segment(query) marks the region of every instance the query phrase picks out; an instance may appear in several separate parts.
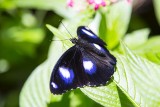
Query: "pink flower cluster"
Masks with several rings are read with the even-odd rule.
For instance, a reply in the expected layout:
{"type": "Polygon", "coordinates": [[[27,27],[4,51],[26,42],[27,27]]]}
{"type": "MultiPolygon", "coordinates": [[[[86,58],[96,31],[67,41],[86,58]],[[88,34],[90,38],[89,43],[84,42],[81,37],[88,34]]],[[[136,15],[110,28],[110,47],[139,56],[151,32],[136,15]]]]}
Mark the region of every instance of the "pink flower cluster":
{"type": "MultiPolygon", "coordinates": [[[[95,10],[97,10],[101,7],[105,7],[107,5],[118,2],[120,0],[86,0],[86,1],[89,5],[93,5],[95,10]]],[[[67,4],[69,7],[73,7],[74,5],[74,0],[67,0],[67,4]]],[[[129,3],[130,3],[133,1],[131,0],[125,0],[129,3]]]]}
{"type": "Polygon", "coordinates": [[[67,3],[67,4],[69,7],[73,7],[74,3],[74,1],[72,0],[68,0],[67,3]]]}
{"type": "Polygon", "coordinates": [[[105,7],[106,5],[106,1],[104,0],[87,0],[87,1],[90,5],[94,5],[94,9],[97,10],[98,10],[100,6],[101,6],[105,7]]]}

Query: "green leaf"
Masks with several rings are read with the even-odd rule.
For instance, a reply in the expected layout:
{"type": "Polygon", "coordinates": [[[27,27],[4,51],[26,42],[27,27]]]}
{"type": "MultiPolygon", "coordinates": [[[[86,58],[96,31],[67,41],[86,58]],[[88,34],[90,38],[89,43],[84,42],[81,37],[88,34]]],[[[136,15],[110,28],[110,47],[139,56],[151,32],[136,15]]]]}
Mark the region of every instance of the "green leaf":
{"type": "MultiPolygon", "coordinates": [[[[132,89],[127,91],[130,91],[134,89],[134,97],[133,97],[138,105],[143,106],[159,106],[160,102],[158,99],[160,99],[160,92],[159,94],[160,88],[159,80],[160,74],[160,66],[153,63],[136,55],[129,50],[124,44],[123,47],[126,53],[127,57],[127,62],[130,68],[130,75],[134,83],[131,85],[132,89]]],[[[132,92],[131,95],[133,94],[132,92]]]]}
{"type": "Polygon", "coordinates": [[[127,30],[131,14],[131,8],[132,8],[131,4],[130,4],[125,0],[121,1],[118,2],[120,3],[117,3],[112,6],[111,7],[109,11],[110,12],[106,14],[106,22],[107,26],[105,39],[104,37],[103,40],[105,40],[107,44],[109,49],[113,49],[114,48],[118,45],[119,41],[125,34],[127,30]]]}
{"type": "Polygon", "coordinates": [[[4,73],[4,72],[8,71],[9,67],[10,67],[9,62],[5,59],[1,59],[0,57],[0,73],[4,73]]]}
{"type": "MultiPolygon", "coordinates": [[[[4,1],[0,1],[0,7],[3,8],[7,9],[22,8],[32,8],[40,10],[54,11],[55,12],[59,15],[66,18],[72,18],[78,15],[79,13],[84,14],[85,14],[84,12],[86,12],[89,14],[91,13],[87,11],[91,11],[87,9],[83,12],[79,12],[77,12],[79,11],[73,8],[77,8],[79,7],[70,8],[71,7],[67,7],[67,1],[65,0],[33,0],[35,1],[29,0],[11,0],[13,1],[7,0],[2,0],[4,1]]],[[[80,5],[83,7],[83,4],[80,5]]]]}
{"type": "Polygon", "coordinates": [[[106,15],[103,13],[101,13],[101,18],[99,28],[99,35],[101,39],[105,40],[107,34],[106,29],[107,29],[106,20],[106,15]]]}
{"type": "Polygon", "coordinates": [[[136,53],[150,60],[151,61],[156,62],[154,63],[160,64],[160,44],[159,40],[160,42],[160,37],[158,36],[153,37],[149,38],[147,42],[145,42],[145,43],[134,50],[136,53]]]}
{"type": "Polygon", "coordinates": [[[150,32],[150,30],[146,28],[147,29],[144,29],[138,30],[126,35],[124,39],[125,44],[130,48],[133,49],[135,49],[143,44],[148,40],[148,36],[150,32]]]}
{"type": "MultiPolygon", "coordinates": [[[[20,106],[23,107],[47,107],[47,104],[50,103],[51,97],[51,96],[49,88],[49,81],[51,73],[52,70],[54,65],[60,56],[62,55],[63,51],[62,47],[63,47],[62,43],[60,42],[53,42],[52,46],[51,47],[52,50],[49,50],[54,52],[56,49],[56,53],[48,58],[45,62],[37,67],[33,72],[26,82],[21,92],[20,97],[20,106]],[[59,47],[58,49],[57,51],[57,47],[59,47]]],[[[55,97],[56,100],[60,99],[57,97],[55,97]]]]}
{"type": "Polygon", "coordinates": [[[150,106],[148,107],[155,106],[159,106],[160,102],[159,100],[160,98],[160,92],[159,94],[160,88],[159,80],[160,74],[160,66],[153,63],[136,55],[129,50],[125,45],[123,45],[124,51],[125,49],[126,56],[123,56],[118,54],[116,55],[117,61],[117,69],[115,73],[114,74],[114,81],[107,85],[108,86],[93,88],[87,87],[83,89],[81,89],[85,94],[95,101],[103,105],[104,106],[109,106],[116,107],[121,106],[123,107],[128,106],[132,107],[135,106],[139,107],[141,106],[145,107],[150,106]],[[122,95],[122,93],[117,93],[117,89],[122,92],[124,93],[122,95]],[[126,102],[121,99],[127,99],[126,102]],[[118,95],[118,94],[119,94],[119,98],[118,95]]]}
{"type": "Polygon", "coordinates": [[[111,83],[106,86],[96,87],[93,88],[91,87],[86,87],[83,89],[81,89],[83,93],[84,93],[89,97],[98,103],[104,106],[113,107],[121,107],[120,98],[119,100],[117,88],[115,83],[111,83]]]}
{"type": "Polygon", "coordinates": [[[101,20],[101,16],[99,12],[96,12],[94,19],[89,23],[88,27],[96,34],[98,35],[96,36],[100,36],[99,33],[100,33],[99,30],[99,24],[101,20]]]}
{"type": "Polygon", "coordinates": [[[158,0],[153,0],[154,7],[157,19],[159,23],[160,26],[160,1],[158,0]]]}

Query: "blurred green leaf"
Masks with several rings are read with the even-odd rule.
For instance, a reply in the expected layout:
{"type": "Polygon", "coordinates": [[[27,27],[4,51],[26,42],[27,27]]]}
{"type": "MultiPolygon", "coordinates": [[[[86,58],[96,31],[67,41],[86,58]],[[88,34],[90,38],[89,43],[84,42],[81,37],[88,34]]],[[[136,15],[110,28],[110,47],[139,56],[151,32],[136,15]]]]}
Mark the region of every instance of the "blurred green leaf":
{"type": "Polygon", "coordinates": [[[99,24],[101,19],[101,15],[98,11],[95,15],[95,16],[91,22],[90,22],[88,26],[96,35],[97,33],[97,36],[99,36],[99,32],[100,34],[99,29],[99,24]]]}
{"type": "Polygon", "coordinates": [[[14,28],[10,28],[7,32],[8,36],[9,37],[5,39],[9,39],[16,42],[26,42],[30,43],[39,44],[44,38],[44,31],[42,29],[38,28],[33,28],[27,29],[16,27],[12,27],[14,28]]]}
{"type": "Polygon", "coordinates": [[[21,20],[23,21],[21,21],[24,26],[29,27],[33,27],[37,24],[37,20],[33,14],[30,13],[32,12],[24,12],[21,17],[22,17],[21,20]]]}
{"type": "Polygon", "coordinates": [[[6,59],[8,62],[13,64],[17,63],[24,58],[24,56],[34,57],[32,56],[36,55],[36,48],[39,43],[41,43],[44,38],[45,35],[43,30],[40,28],[26,28],[19,26],[13,26],[15,27],[11,27],[5,30],[2,30],[0,38],[0,48],[4,50],[0,53],[0,58],[6,59]],[[11,53],[13,54],[10,54],[11,53]]]}
{"type": "Polygon", "coordinates": [[[0,94],[0,107],[4,107],[5,102],[4,99],[6,99],[2,97],[1,92],[0,94]]]}
{"type": "Polygon", "coordinates": [[[153,0],[154,7],[157,19],[158,21],[160,26],[160,0],[153,0]]]}
{"type": "Polygon", "coordinates": [[[160,36],[154,36],[156,37],[152,37],[147,40],[149,41],[147,41],[142,45],[141,45],[135,49],[134,50],[136,53],[154,62],[158,64],[160,64],[160,41],[159,43],[160,39],[160,36]]]}
{"type": "MultiPolygon", "coordinates": [[[[61,47],[63,47],[62,42],[53,42],[52,46],[51,44],[51,48],[53,51],[52,56],[51,56],[42,64],[36,68],[26,82],[21,92],[20,97],[20,106],[23,107],[30,107],[28,106],[35,107],[47,107],[47,104],[49,104],[51,99],[51,96],[49,88],[49,81],[51,73],[52,70],[54,65],[60,56],[63,52],[61,47]],[[54,53],[54,52],[56,49],[56,53],[54,53]],[[58,49],[57,51],[57,47],[59,47],[58,49]],[[55,54],[53,56],[53,53],[55,54]]],[[[58,99],[56,100],[60,99],[58,97],[54,99],[58,99]]]]}
{"type": "Polygon", "coordinates": [[[3,0],[1,1],[0,2],[0,7],[6,9],[10,10],[8,9],[20,8],[18,7],[23,8],[32,8],[40,10],[52,10],[63,17],[68,18],[72,18],[78,14],[80,12],[78,12],[72,8],[71,10],[68,6],[67,8],[67,1],[65,0],[33,0],[35,1],[31,0],[3,0]]]}
{"type": "Polygon", "coordinates": [[[130,48],[133,49],[139,48],[138,47],[143,44],[148,40],[148,35],[149,37],[150,30],[146,28],[147,29],[144,29],[138,30],[126,35],[124,39],[125,44],[130,48]]]}
{"type": "Polygon", "coordinates": [[[99,27],[99,36],[104,40],[106,40],[106,36],[107,34],[106,30],[107,28],[106,15],[105,13],[101,13],[101,17],[99,27]]]}
{"type": "Polygon", "coordinates": [[[16,0],[1,0],[0,3],[0,9],[11,9],[16,7],[15,3],[13,2],[16,0]]]}
{"type": "MultiPolygon", "coordinates": [[[[104,17],[102,21],[104,22],[106,22],[106,28],[106,32],[103,36],[103,33],[104,32],[100,33],[102,37],[102,39],[106,41],[107,44],[109,49],[113,49],[114,48],[118,45],[119,41],[125,34],[127,30],[130,19],[132,7],[132,5],[125,0],[121,1],[118,2],[120,3],[117,3],[111,6],[110,10],[109,8],[109,13],[106,14],[106,21],[104,19],[104,17]]],[[[100,28],[104,29],[104,25],[102,24],[101,24],[100,28]]]]}
{"type": "MultiPolygon", "coordinates": [[[[17,103],[19,103],[17,99],[18,95],[19,97],[19,92],[16,90],[12,91],[9,95],[8,94],[5,100],[4,107],[16,107],[20,105],[17,103]]],[[[3,106],[2,105],[2,107],[3,107],[3,106]]]]}
{"type": "MultiPolygon", "coordinates": [[[[159,81],[160,71],[160,66],[150,62],[137,56],[130,51],[125,45],[123,45],[124,51],[125,49],[126,56],[118,55],[117,53],[116,57],[118,62],[117,65],[117,70],[114,75],[114,81],[107,85],[108,86],[92,88],[88,87],[81,89],[85,94],[95,101],[103,105],[104,106],[109,106],[116,107],[120,106],[125,107],[128,105],[131,107],[135,106],[138,107],[155,106],[159,106],[160,102],[158,99],[160,98],[160,93],[159,95],[160,87],[159,81]],[[116,85],[119,87],[119,92],[120,90],[125,94],[122,96],[118,96],[116,85]],[[128,102],[121,100],[125,97],[127,97],[127,99],[131,102],[128,102]]],[[[123,94],[118,94],[121,95],[123,94]]]]}
{"type": "Polygon", "coordinates": [[[8,71],[9,67],[9,62],[5,59],[0,59],[0,73],[4,73],[4,72],[8,71]]]}

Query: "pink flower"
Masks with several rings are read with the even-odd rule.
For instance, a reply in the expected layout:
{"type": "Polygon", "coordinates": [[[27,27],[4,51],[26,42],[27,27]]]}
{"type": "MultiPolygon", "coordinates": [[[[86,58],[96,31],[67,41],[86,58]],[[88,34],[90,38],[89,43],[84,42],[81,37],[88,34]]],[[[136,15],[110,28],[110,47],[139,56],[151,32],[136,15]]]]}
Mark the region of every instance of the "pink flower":
{"type": "Polygon", "coordinates": [[[67,4],[69,7],[73,7],[74,3],[74,1],[72,0],[67,0],[67,4]]]}
{"type": "Polygon", "coordinates": [[[132,3],[132,0],[127,0],[128,3],[132,3]]]}
{"type": "Polygon", "coordinates": [[[93,4],[94,2],[94,0],[88,0],[86,1],[90,4],[93,4]]]}
{"type": "Polygon", "coordinates": [[[88,3],[94,5],[94,9],[97,10],[98,10],[100,6],[104,6],[102,7],[106,6],[106,1],[104,0],[87,0],[88,3]]]}
{"type": "MultiPolygon", "coordinates": [[[[67,6],[72,7],[77,10],[84,10],[90,5],[92,5],[93,6],[95,10],[97,10],[101,7],[105,7],[107,5],[111,5],[118,2],[118,1],[122,1],[120,0],[67,0],[67,6]]],[[[133,1],[131,0],[125,0],[129,3],[130,3],[133,1]]]]}

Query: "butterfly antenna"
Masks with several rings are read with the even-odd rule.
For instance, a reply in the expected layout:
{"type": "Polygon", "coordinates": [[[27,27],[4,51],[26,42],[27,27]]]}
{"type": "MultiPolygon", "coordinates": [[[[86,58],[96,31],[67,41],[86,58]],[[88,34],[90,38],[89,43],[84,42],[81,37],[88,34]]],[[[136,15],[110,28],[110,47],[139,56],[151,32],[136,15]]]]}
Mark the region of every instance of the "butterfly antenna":
{"type": "Polygon", "coordinates": [[[66,30],[70,35],[73,39],[73,37],[72,34],[71,34],[63,23],[62,21],[60,22],[66,30]]]}
{"type": "Polygon", "coordinates": [[[71,39],[67,39],[57,40],[52,39],[54,40],[49,40],[52,41],[62,41],[69,40],[71,39]]]}

